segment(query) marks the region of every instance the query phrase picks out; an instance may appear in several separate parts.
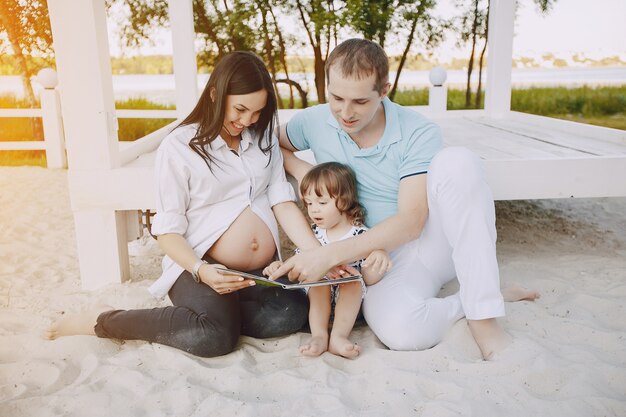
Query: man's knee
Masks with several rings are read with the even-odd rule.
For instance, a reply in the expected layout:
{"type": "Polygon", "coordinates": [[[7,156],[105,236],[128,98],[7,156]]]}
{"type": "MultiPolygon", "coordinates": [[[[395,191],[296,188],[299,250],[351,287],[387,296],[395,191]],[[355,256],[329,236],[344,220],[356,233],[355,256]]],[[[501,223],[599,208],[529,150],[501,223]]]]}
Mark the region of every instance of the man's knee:
{"type": "Polygon", "coordinates": [[[465,181],[482,178],[482,166],[479,157],[474,153],[468,149],[463,147],[448,147],[440,151],[433,159],[429,168],[429,175],[450,177],[454,179],[461,179],[465,181]]]}
{"type": "Polygon", "coordinates": [[[389,309],[378,314],[367,309],[364,304],[364,313],[366,321],[372,330],[385,346],[392,350],[405,351],[425,350],[434,346],[440,342],[441,338],[440,332],[415,317],[416,315],[409,312],[389,309]]]}

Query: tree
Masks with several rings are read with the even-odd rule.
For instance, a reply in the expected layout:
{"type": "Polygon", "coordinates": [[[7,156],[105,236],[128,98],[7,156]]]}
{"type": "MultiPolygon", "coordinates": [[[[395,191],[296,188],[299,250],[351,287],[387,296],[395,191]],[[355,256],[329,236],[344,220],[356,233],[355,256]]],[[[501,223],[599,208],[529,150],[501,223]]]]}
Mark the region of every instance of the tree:
{"type": "Polygon", "coordinates": [[[433,19],[429,13],[434,7],[437,0],[348,0],[345,17],[347,25],[363,35],[365,39],[377,41],[383,48],[393,25],[397,27],[397,34],[403,33],[406,43],[396,71],[396,75],[389,96],[392,100],[397,90],[400,76],[414,41],[418,39],[428,48],[434,47],[442,38],[442,23],[433,19]]]}
{"type": "Polygon", "coordinates": [[[332,0],[312,0],[308,1],[296,0],[292,3],[288,1],[287,5],[298,13],[302,24],[310,44],[313,50],[314,60],[314,77],[317,95],[319,103],[326,103],[326,94],[325,63],[331,48],[331,43],[334,39],[334,44],[337,45],[337,33],[342,23],[342,17],[340,11],[342,4],[340,1],[332,0]]]}
{"type": "Polygon", "coordinates": [[[485,9],[488,3],[481,0],[471,0],[469,5],[462,0],[458,0],[456,6],[464,10],[463,14],[459,17],[457,26],[460,36],[459,44],[471,43],[471,50],[467,68],[465,106],[470,108],[472,91],[471,86],[471,77],[474,67],[475,51],[479,40],[486,37],[487,30],[486,23],[487,19],[485,9]]]}
{"type": "MultiPolygon", "coordinates": [[[[237,0],[193,0],[194,29],[200,44],[198,59],[200,66],[211,69],[221,57],[230,52],[237,50],[253,51],[265,59],[275,85],[282,82],[289,86],[290,95],[289,106],[294,107],[293,88],[301,92],[303,104],[307,101],[303,90],[295,81],[290,80],[286,59],[287,38],[284,36],[274,12],[285,0],[261,0],[257,1],[237,0]],[[278,79],[277,74],[281,69],[286,73],[286,79],[278,79]]],[[[134,48],[149,40],[154,29],[166,27],[169,21],[167,0],[106,0],[109,10],[113,7],[124,7],[128,16],[122,24],[122,37],[126,46],[134,48]]],[[[279,105],[283,105],[279,95],[279,105]]]]}
{"type": "Polygon", "coordinates": [[[396,75],[389,96],[393,101],[398,88],[400,76],[414,41],[416,37],[427,50],[431,50],[441,43],[445,30],[448,26],[447,22],[435,19],[430,14],[430,10],[436,5],[436,0],[418,0],[414,2],[408,2],[403,7],[399,8],[401,19],[397,25],[409,30],[406,39],[406,44],[396,70],[396,75]]]}
{"type": "MultiPolygon", "coordinates": [[[[470,56],[468,63],[466,91],[466,107],[471,107],[471,96],[472,94],[470,80],[474,65],[475,50],[480,39],[484,40],[483,46],[479,57],[478,72],[478,84],[476,94],[475,107],[480,109],[482,98],[482,72],[484,61],[484,57],[488,44],[488,32],[490,5],[490,0],[471,0],[469,6],[462,0],[457,0],[457,7],[465,10],[464,14],[459,17],[457,28],[461,36],[459,44],[466,43],[470,40],[472,45],[470,56]]],[[[542,14],[547,13],[552,7],[557,0],[533,0],[542,14]]]]}
{"type": "Polygon", "coordinates": [[[0,50],[4,52],[10,49],[20,70],[26,101],[31,108],[36,106],[36,99],[29,79],[40,69],[35,67],[29,59],[32,55],[37,55],[43,58],[45,63],[49,64],[53,63],[52,37],[48,15],[47,1],[43,0],[0,0],[0,30],[5,36],[0,36],[0,50]]]}

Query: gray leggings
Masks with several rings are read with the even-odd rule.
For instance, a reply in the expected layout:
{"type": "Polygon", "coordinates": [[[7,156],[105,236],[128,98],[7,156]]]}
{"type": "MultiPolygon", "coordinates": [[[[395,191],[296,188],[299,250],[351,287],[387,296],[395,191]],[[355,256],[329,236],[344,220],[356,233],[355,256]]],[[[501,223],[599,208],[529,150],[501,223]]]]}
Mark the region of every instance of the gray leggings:
{"type": "MultiPolygon", "coordinates": [[[[266,338],[287,335],[300,330],[306,322],[308,313],[308,299],[302,290],[286,290],[272,287],[254,286],[228,294],[220,295],[207,285],[195,282],[189,272],[184,270],[168,294],[174,306],[159,308],[135,310],[117,310],[105,312],[98,317],[95,332],[98,337],[128,340],[143,340],[171,346],[201,357],[212,357],[224,355],[232,351],[236,345],[240,334],[257,338],[266,338]]],[[[260,270],[252,273],[260,274],[260,270]]]]}

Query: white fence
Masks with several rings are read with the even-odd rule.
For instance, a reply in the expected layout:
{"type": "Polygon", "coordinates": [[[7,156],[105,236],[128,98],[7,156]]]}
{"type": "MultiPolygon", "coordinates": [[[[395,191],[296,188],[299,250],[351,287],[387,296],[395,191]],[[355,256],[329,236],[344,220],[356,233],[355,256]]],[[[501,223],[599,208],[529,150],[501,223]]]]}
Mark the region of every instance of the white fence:
{"type": "MultiPolygon", "coordinates": [[[[56,73],[51,69],[46,68],[40,71],[35,80],[45,88],[40,93],[41,109],[0,109],[0,118],[42,118],[44,141],[0,141],[0,150],[45,150],[48,168],[67,168],[67,161],[61,107],[59,94],[56,89],[57,83],[56,73]]],[[[144,152],[153,150],[167,133],[172,124],[164,127],[122,147],[121,152],[122,165],[131,161],[144,152]]],[[[430,111],[446,111],[447,89],[443,84],[447,78],[444,69],[436,68],[431,71],[430,80],[433,85],[430,89],[429,100],[430,111]]],[[[115,112],[116,118],[169,118],[176,119],[178,115],[176,110],[142,110],[122,109],[115,112]]]]}

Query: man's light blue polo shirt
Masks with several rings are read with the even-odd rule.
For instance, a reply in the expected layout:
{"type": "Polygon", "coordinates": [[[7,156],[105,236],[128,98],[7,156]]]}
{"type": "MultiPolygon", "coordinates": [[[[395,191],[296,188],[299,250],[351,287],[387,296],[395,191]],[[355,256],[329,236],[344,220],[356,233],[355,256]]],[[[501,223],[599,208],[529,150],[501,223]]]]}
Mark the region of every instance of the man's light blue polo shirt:
{"type": "Polygon", "coordinates": [[[332,114],[328,104],[314,106],[297,113],[287,124],[287,135],[292,145],[299,150],[311,149],[318,163],[333,161],[343,163],[351,167],[356,174],[360,202],[366,210],[366,226],[371,227],[397,213],[397,199],[400,180],[405,177],[426,173],[433,157],[443,146],[439,127],[435,124],[416,112],[396,104],[385,98],[383,102],[385,112],[386,124],[383,135],[378,144],[370,148],[360,149],[347,133],[343,131],[332,114]]]}

